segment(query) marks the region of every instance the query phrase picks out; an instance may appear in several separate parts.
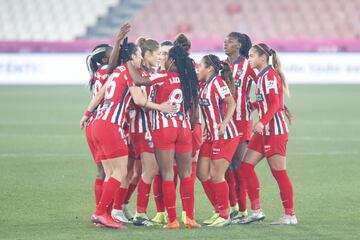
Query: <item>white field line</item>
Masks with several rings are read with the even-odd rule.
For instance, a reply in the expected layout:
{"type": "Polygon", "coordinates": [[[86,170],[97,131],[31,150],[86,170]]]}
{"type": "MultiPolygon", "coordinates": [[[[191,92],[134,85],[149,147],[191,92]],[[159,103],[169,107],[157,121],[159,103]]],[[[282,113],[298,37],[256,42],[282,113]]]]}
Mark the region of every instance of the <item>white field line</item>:
{"type": "Polygon", "coordinates": [[[321,137],[303,136],[299,137],[295,136],[294,137],[290,136],[289,138],[290,142],[291,140],[300,141],[313,141],[330,142],[344,142],[342,141],[350,142],[348,141],[355,142],[360,142],[360,138],[358,137],[348,137],[350,138],[344,137],[321,137]]]}

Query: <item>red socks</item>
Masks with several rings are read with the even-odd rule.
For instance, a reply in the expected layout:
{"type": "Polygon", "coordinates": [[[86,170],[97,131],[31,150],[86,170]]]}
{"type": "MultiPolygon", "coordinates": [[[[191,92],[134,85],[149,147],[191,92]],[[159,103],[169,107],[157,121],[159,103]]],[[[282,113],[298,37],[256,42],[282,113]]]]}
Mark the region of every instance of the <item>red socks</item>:
{"type": "Polygon", "coordinates": [[[104,214],[105,213],[108,206],[110,204],[114,197],[114,195],[116,191],[120,186],[121,185],[120,181],[119,181],[114,178],[110,177],[106,184],[105,188],[104,189],[100,200],[96,209],[95,214],[100,215],[104,214]]]}
{"type": "Polygon", "coordinates": [[[193,177],[191,176],[186,178],[185,178],[180,181],[180,192],[183,206],[183,210],[186,212],[186,216],[191,219],[194,219],[194,184],[193,177]]]}
{"type": "Polygon", "coordinates": [[[100,201],[103,189],[103,183],[104,183],[103,179],[97,178],[96,177],[94,185],[94,188],[95,200],[97,206],[99,202],[100,201]]]}
{"type": "Polygon", "coordinates": [[[246,194],[246,183],[244,178],[242,177],[240,177],[240,168],[239,168],[234,172],[237,183],[237,197],[239,209],[239,211],[243,212],[247,209],[246,194]]]}
{"type": "Polygon", "coordinates": [[[215,210],[217,211],[217,205],[214,190],[214,185],[211,179],[209,179],[206,181],[201,182],[205,193],[215,210]]]}
{"type": "Polygon", "coordinates": [[[125,205],[128,204],[131,197],[136,188],[137,184],[129,184],[128,190],[125,196],[124,203],[125,205]]]}
{"type": "Polygon", "coordinates": [[[281,170],[279,171],[273,170],[272,173],[278,184],[280,190],[280,194],[282,202],[285,212],[285,214],[290,215],[295,215],[294,207],[293,194],[293,189],[292,184],[289,178],[286,170],[281,170]]]}
{"type": "Polygon", "coordinates": [[[228,207],[229,199],[229,187],[226,181],[222,181],[224,182],[217,183],[213,185],[214,187],[215,195],[218,208],[218,212],[220,217],[227,219],[229,218],[229,205],[228,207]]]}
{"type": "Polygon", "coordinates": [[[128,190],[128,188],[123,188],[121,187],[116,191],[114,199],[114,204],[113,208],[117,210],[122,210],[122,206],[124,202],[125,196],[128,190]]]}
{"type": "Polygon", "coordinates": [[[229,188],[229,198],[230,206],[233,207],[235,206],[237,202],[236,189],[236,183],[234,173],[234,171],[230,169],[228,169],[225,174],[225,178],[229,188]]]}
{"type": "Polygon", "coordinates": [[[148,205],[150,192],[151,188],[151,184],[148,184],[143,181],[142,177],[141,177],[138,185],[137,196],[136,211],[139,213],[146,213],[146,212],[148,205]]]}
{"type": "Polygon", "coordinates": [[[162,179],[160,175],[156,175],[154,178],[153,183],[153,189],[154,199],[156,204],[157,212],[165,212],[165,208],[163,200],[162,191],[162,179]]]}
{"type": "Polygon", "coordinates": [[[168,218],[170,222],[172,222],[177,219],[176,208],[176,193],[174,181],[163,181],[162,184],[163,198],[168,215],[168,218]]]}
{"type": "Polygon", "coordinates": [[[251,203],[251,208],[252,210],[256,210],[260,209],[260,187],[257,175],[256,174],[253,165],[245,162],[242,162],[240,166],[240,178],[244,179],[246,183],[246,187],[251,203]]]}

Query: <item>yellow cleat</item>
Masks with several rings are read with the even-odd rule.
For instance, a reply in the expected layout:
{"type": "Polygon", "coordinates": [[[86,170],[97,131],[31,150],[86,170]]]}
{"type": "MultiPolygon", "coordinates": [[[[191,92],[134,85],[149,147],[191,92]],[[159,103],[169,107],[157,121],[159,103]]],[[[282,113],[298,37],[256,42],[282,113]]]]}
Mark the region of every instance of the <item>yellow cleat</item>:
{"type": "Polygon", "coordinates": [[[230,218],[226,219],[219,216],[213,223],[208,226],[211,227],[225,227],[230,225],[231,224],[231,220],[230,218]]]}
{"type": "Polygon", "coordinates": [[[187,219],[186,215],[186,211],[182,211],[181,218],[182,222],[185,224],[186,224],[186,219],[187,219]]]}
{"type": "Polygon", "coordinates": [[[164,225],[162,224],[167,224],[166,216],[165,212],[158,212],[154,218],[151,220],[155,223],[160,224],[164,225]]]}
{"type": "Polygon", "coordinates": [[[215,212],[214,213],[209,219],[208,219],[203,222],[205,225],[210,225],[215,222],[215,221],[219,216],[219,214],[215,212]]]}

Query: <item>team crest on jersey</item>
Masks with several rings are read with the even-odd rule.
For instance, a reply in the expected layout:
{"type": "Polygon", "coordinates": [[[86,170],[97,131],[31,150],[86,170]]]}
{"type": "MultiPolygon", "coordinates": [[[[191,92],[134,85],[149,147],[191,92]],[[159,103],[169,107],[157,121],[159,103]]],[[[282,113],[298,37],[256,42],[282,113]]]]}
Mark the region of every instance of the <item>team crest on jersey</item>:
{"type": "Polygon", "coordinates": [[[241,85],[241,79],[237,79],[234,81],[234,85],[237,87],[240,87],[241,85]]]}
{"type": "Polygon", "coordinates": [[[243,72],[243,69],[238,69],[236,73],[236,74],[241,76],[243,72]]]}
{"type": "Polygon", "coordinates": [[[106,101],[105,101],[102,108],[104,109],[108,109],[110,107],[111,103],[112,102],[106,101]]]}
{"type": "Polygon", "coordinates": [[[264,101],[263,95],[261,94],[256,94],[256,100],[257,102],[261,102],[264,101]]]}
{"type": "Polygon", "coordinates": [[[204,98],[200,98],[199,101],[199,105],[202,106],[210,106],[210,103],[209,99],[204,98]]]}

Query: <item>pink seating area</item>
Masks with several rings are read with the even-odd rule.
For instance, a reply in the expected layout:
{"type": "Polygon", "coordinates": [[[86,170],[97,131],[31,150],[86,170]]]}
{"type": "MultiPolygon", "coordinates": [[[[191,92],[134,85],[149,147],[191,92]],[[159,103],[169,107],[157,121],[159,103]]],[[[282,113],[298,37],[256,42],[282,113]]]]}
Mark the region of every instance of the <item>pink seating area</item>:
{"type": "Polygon", "coordinates": [[[171,39],[179,32],[185,32],[193,39],[223,39],[230,31],[237,31],[246,33],[255,39],[279,39],[286,40],[309,39],[360,39],[360,0],[253,0],[249,1],[237,0],[208,0],[204,1],[194,0],[151,0],[145,6],[142,11],[138,12],[130,21],[134,28],[130,35],[135,38],[141,35],[158,39],[171,39]]]}

